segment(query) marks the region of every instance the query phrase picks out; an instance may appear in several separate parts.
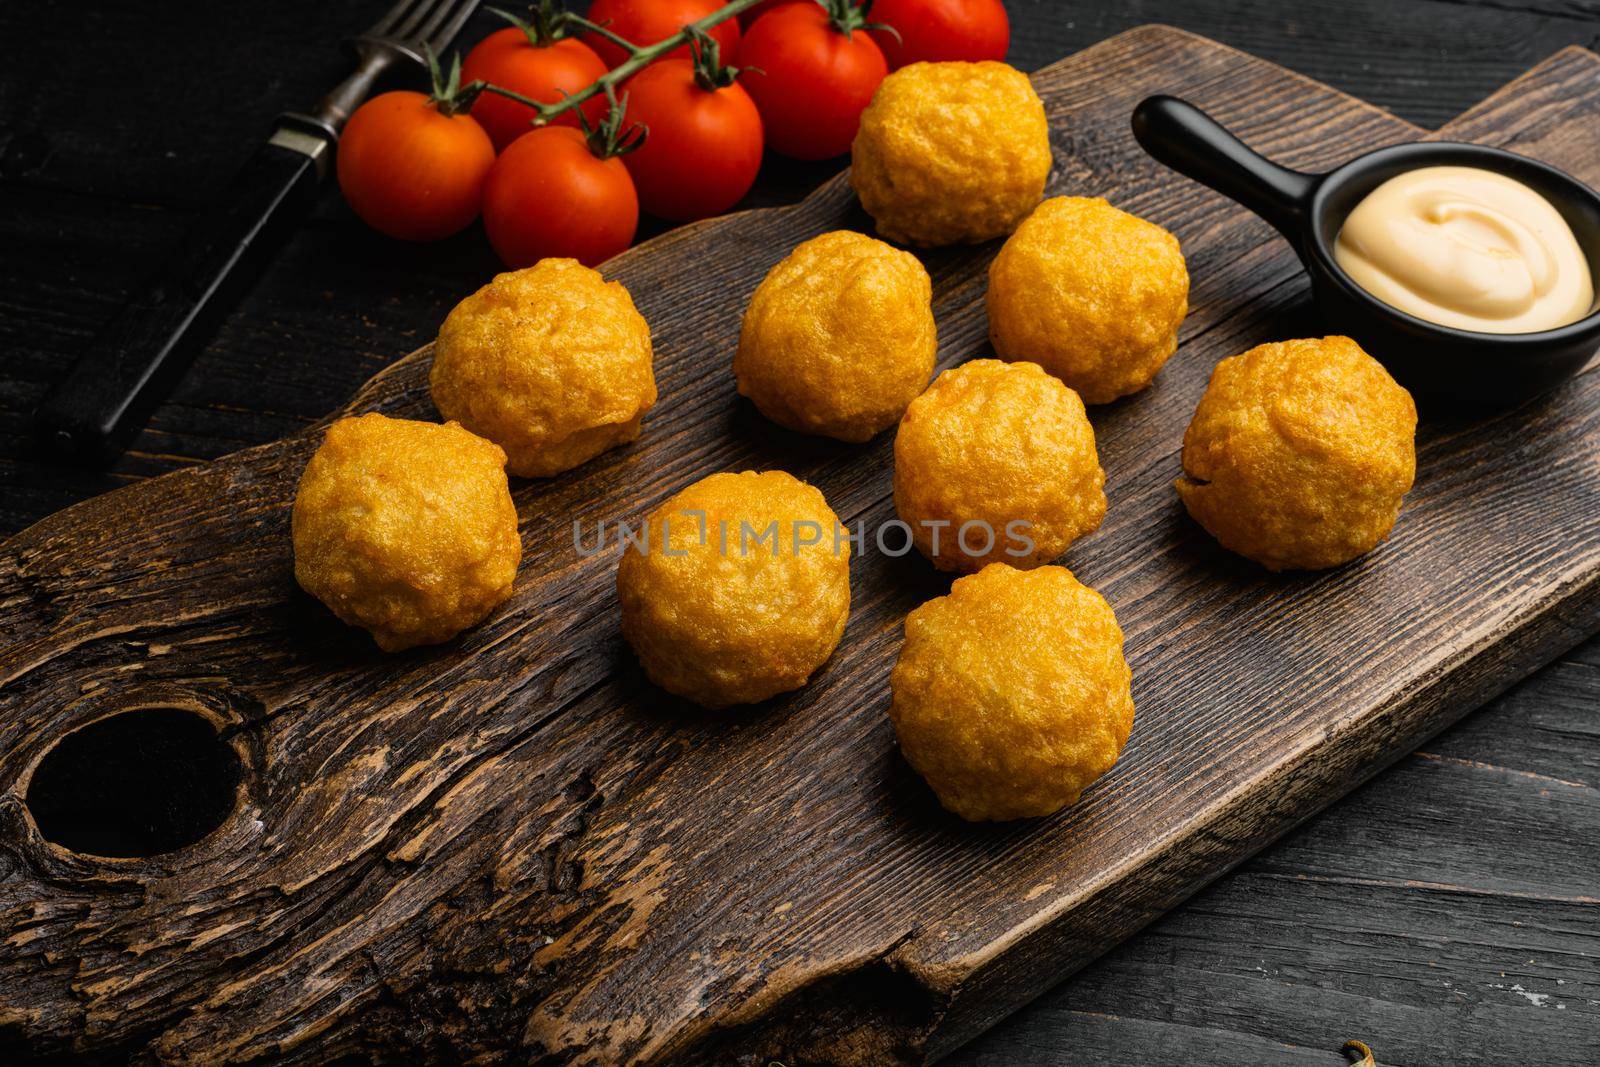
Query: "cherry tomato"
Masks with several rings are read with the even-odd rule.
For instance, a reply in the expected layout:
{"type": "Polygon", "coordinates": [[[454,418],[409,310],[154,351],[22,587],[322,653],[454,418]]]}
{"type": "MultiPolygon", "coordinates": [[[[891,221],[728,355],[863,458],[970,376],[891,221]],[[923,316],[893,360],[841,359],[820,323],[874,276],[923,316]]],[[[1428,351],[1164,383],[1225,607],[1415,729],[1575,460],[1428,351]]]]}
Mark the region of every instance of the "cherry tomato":
{"type": "Polygon", "coordinates": [[[747,92],[737,83],[708,89],[697,77],[695,66],[690,60],[670,59],[654,62],[626,84],[629,117],[649,129],[642,147],[622,158],[634,180],[643,209],[659,217],[676,221],[699,219],[722,213],[740,200],[753,184],[761,163],[763,144],[762,121],[747,92]]]}
{"type": "Polygon", "coordinates": [[[758,18],[777,7],[786,3],[805,2],[814,2],[814,0],[762,0],[752,7],[741,12],[738,16],[742,31],[748,29],[758,18]]]}
{"type": "Polygon", "coordinates": [[[867,32],[861,32],[862,12],[847,0],[830,0],[827,7],[814,3],[790,3],[765,14],[752,25],[738,52],[738,66],[759,70],[747,70],[738,78],[752,96],[763,119],[768,144],[778,152],[803,160],[827,159],[849,151],[861,115],[887,71],[886,60],[867,32]]]}
{"type": "Polygon", "coordinates": [[[376,96],[359,107],[348,120],[337,151],[337,176],[345,199],[358,216],[371,227],[391,237],[414,241],[438,240],[462,230],[478,215],[485,178],[495,161],[493,144],[480,125],[468,113],[444,114],[429,95],[411,91],[393,91],[376,96]]]}
{"type": "Polygon", "coordinates": [[[550,126],[533,130],[514,141],[494,163],[483,189],[483,220],[491,245],[509,268],[526,267],[546,257],[572,257],[592,267],[627,248],[635,235],[638,218],[638,200],[632,180],[620,157],[597,158],[582,131],[568,127],[550,126]]]}
{"type": "MultiPolygon", "coordinates": [[[[718,10],[723,5],[717,0],[593,0],[587,18],[638,46],[654,44],[718,10]]],[[[584,39],[607,65],[614,68],[627,58],[625,51],[615,43],[590,32],[584,39]]],[[[709,35],[718,41],[725,55],[731,55],[740,37],[739,20],[731,18],[708,30],[709,35]]],[[[690,58],[689,48],[685,45],[666,54],[671,58],[690,58]]]]}
{"type": "Polygon", "coordinates": [[[894,27],[900,38],[883,30],[872,30],[872,35],[893,70],[918,61],[963,61],[1004,60],[1009,47],[1009,21],[1001,0],[877,0],[871,11],[872,21],[894,27]]]}
{"type": "MultiPolygon", "coordinates": [[[[489,34],[468,53],[461,70],[464,81],[482,80],[544,103],[553,103],[586,87],[605,74],[607,68],[594,51],[578,39],[557,39],[545,45],[536,45],[524,29],[513,26],[489,34]]],[[[533,108],[492,92],[483,92],[472,106],[472,115],[482,125],[499,151],[532,128],[533,108]]],[[[596,95],[580,107],[593,124],[603,117],[606,105],[605,97],[596,95]]],[[[579,125],[576,111],[566,111],[552,121],[551,125],[579,125]]]]}

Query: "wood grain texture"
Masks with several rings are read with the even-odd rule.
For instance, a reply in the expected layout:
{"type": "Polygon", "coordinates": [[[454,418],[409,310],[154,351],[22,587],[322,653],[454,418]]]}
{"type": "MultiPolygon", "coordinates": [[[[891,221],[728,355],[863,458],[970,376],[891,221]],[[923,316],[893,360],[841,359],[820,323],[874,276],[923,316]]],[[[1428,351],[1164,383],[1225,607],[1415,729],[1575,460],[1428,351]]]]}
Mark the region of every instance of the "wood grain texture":
{"type": "MultiPolygon", "coordinates": [[[[1071,813],[1038,824],[971,828],[946,817],[895,753],[882,705],[902,614],[944,586],[920,561],[868,555],[854,567],[855,612],[838,656],[812,688],[746,715],[707,715],[664,697],[641,679],[615,633],[613,555],[581,561],[571,547],[571,520],[632,517],[708,470],[779,465],[820,486],[842,518],[887,519],[889,441],[853,448],[781,434],[736,400],[726,367],[744,300],[768,265],[807,235],[867,222],[838,181],[793,209],[737,216],[676,230],[612,263],[654,326],[663,398],[638,445],[517,493],[527,557],[511,604],[454,646],[385,659],[292,588],[285,507],[317,435],[310,433],[97,499],[40,523],[0,548],[0,610],[9,636],[0,664],[8,715],[0,733],[0,849],[12,868],[0,887],[0,1022],[31,1050],[106,1050],[174,1060],[477,1055],[593,1062],[780,1056],[787,1062],[875,1062],[944,1052],[1141,925],[1448,721],[1600,625],[1600,384],[1589,374],[1548,399],[1480,424],[1431,424],[1420,438],[1421,477],[1392,542],[1372,558],[1320,577],[1271,578],[1222,552],[1182,516],[1170,490],[1182,428],[1215,360],[1269,337],[1312,333],[1296,266],[1264,225],[1140,157],[1125,130],[1133,102],[1155,89],[1187,94],[1269,152],[1307,169],[1418,133],[1400,120],[1269,65],[1168,29],[1125,34],[1038,74],[1056,138],[1055,191],[1104,193],[1180,235],[1196,282],[1181,350],[1150,391],[1094,413],[1112,504],[1106,526],[1067,557],[1080,576],[1106,593],[1127,630],[1140,716],[1123,763],[1071,813]],[[192,707],[216,719],[247,763],[242,809],[213,838],[169,857],[111,862],[67,854],[38,839],[19,800],[30,767],[65,730],[137,700],[192,707]]],[[[1497,141],[1599,179],[1600,60],[1572,50],[1443,132],[1497,141]]],[[[945,366],[983,353],[982,277],[990,248],[929,255],[945,366]]],[[[350,407],[428,417],[425,350],[378,376],[350,407]]]]}
{"type": "Polygon", "coordinates": [[[1475,1067],[1518,1062],[1589,1067],[1600,1028],[1600,923],[1600,858],[1589,830],[1600,818],[1600,734],[1592,688],[1600,668],[1600,641],[1592,641],[1552,664],[1151,926],[950,1058],[951,1067],[1038,1067],[1079,1062],[1111,1067],[1211,1061],[1244,1067],[1349,1063],[1337,1050],[1349,1036],[1367,1040],[1381,1063],[1418,1067],[1475,1067]]]}

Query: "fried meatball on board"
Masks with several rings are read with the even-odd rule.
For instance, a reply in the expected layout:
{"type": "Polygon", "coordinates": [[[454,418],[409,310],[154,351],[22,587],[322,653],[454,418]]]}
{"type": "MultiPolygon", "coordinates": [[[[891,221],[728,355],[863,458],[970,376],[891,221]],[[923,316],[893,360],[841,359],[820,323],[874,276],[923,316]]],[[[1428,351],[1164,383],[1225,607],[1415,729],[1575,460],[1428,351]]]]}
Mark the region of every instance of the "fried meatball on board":
{"type": "MultiPolygon", "coordinates": [[[[1416,482],[1387,541],[1350,564],[1317,573],[1274,573],[1221,547],[1176,498],[1184,431],[1218,362],[1267,342],[1338,332],[1311,321],[1298,264],[1267,225],[1144,157],[1126,131],[1134,103],[1157,90],[1192,98],[1274,157],[1313,171],[1364,149],[1423,135],[1394,116],[1237,52],[1163,27],[1112,38],[1033,77],[1049,116],[1054,164],[1046,196],[1098,196],[1175,234],[1194,280],[1177,350],[1145,390],[1089,411],[1110,508],[1099,528],[1075,540],[1060,561],[1115,608],[1139,714],[1116,766],[1059,815],[973,827],[947,812],[899,753],[885,707],[906,613],[949,590],[953,575],[869,545],[850,559],[851,615],[835,653],[804,688],[729,716],[668,696],[645,677],[619,631],[616,542],[593,553],[595,522],[641,518],[688,484],[715,472],[781,468],[820,490],[841,521],[875,526],[892,518],[892,433],[858,446],[780,430],[739,397],[728,367],[751,291],[797,243],[832,229],[872,230],[842,175],[795,208],[743,213],[675,230],[605,265],[650,324],[659,394],[637,438],[555,478],[512,482],[525,556],[510,597],[479,626],[446,643],[387,655],[295,587],[288,530],[295,485],[327,426],[92,500],[38,523],[0,548],[0,912],[29,915],[25,932],[0,942],[0,1017],[40,1052],[194,1061],[340,1058],[676,1062],[732,1058],[881,1064],[949,1050],[1600,624],[1600,375],[1583,375],[1542,400],[1482,421],[1421,421],[1416,482]],[[158,857],[103,860],[46,842],[24,800],[35,766],[70,730],[132,707],[173,707],[211,722],[242,765],[236,803],[209,837],[158,857]]],[[[1507,143],[1596,183],[1600,58],[1569,50],[1438,134],[1507,143]]],[[[993,244],[929,252],[940,370],[989,354],[983,299],[993,244]]],[[[432,420],[426,348],[377,377],[345,410],[432,420]]]]}

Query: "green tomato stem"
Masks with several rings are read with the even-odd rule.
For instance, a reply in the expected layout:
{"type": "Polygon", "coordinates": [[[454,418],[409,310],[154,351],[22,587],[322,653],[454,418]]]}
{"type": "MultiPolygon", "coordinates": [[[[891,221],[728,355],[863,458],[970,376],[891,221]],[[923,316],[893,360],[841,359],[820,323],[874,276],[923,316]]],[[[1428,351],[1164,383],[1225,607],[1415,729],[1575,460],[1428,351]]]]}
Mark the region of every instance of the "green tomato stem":
{"type": "Polygon", "coordinates": [[[611,30],[605,24],[593,22],[585,17],[569,12],[564,17],[565,24],[575,25],[598,36],[602,37],[624,49],[631,55],[638,50],[638,46],[611,30]]]}
{"type": "Polygon", "coordinates": [[[525,19],[511,12],[495,7],[485,5],[484,9],[505,21],[522,32],[530,46],[536,48],[550,47],[564,36],[564,24],[567,14],[558,4],[558,0],[539,0],[529,9],[533,19],[525,19]]]}
{"type": "Polygon", "coordinates": [[[606,29],[576,15],[567,15],[568,20],[603,36],[622,47],[629,53],[629,58],[585,88],[569,95],[559,102],[548,104],[537,103],[524,97],[513,97],[534,108],[537,116],[536,124],[542,125],[599,94],[614,94],[617,86],[659,57],[692,40],[696,29],[702,33],[754,6],[762,0],[732,0],[722,7],[671,36],[648,46],[637,46],[606,29]]]}

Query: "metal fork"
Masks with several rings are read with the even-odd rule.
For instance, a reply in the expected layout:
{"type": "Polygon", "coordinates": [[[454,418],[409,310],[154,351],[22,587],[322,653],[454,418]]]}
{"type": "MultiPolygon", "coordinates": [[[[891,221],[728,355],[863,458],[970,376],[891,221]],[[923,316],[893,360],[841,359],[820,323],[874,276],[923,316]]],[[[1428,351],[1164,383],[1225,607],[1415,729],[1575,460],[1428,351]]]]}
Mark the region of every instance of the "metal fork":
{"type": "Polygon", "coordinates": [[[52,454],[102,466],[114,458],[191,361],[201,336],[221,315],[227,283],[249,257],[265,248],[273,235],[308,206],[327,171],[343,124],[395,62],[410,62],[426,68],[425,52],[442,53],[477,7],[479,0],[400,0],[368,30],[348,40],[358,59],[356,70],[309,111],[282,114],[272,135],[177,247],[152,284],[121,309],[36,412],[35,425],[42,444],[52,454]]]}
{"type": "Polygon", "coordinates": [[[351,112],[367,95],[378,78],[397,60],[407,60],[426,70],[426,52],[441,54],[477,7],[479,0],[400,0],[370,28],[347,40],[360,59],[357,70],[323,99],[314,116],[318,121],[338,129],[351,112]]]}

